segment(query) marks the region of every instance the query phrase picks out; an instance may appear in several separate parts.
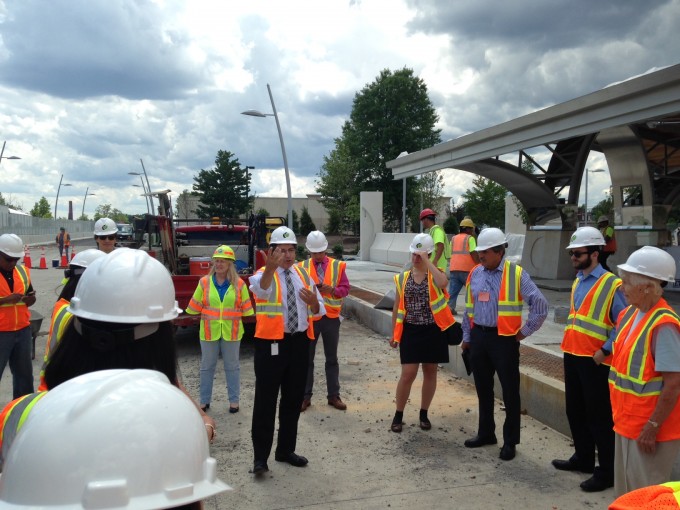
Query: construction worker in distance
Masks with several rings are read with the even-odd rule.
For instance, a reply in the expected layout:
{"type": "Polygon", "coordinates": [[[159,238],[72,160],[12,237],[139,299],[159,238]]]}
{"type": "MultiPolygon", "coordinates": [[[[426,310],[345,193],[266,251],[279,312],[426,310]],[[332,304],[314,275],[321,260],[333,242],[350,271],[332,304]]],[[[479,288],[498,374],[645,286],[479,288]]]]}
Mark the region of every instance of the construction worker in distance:
{"type": "Polygon", "coordinates": [[[8,361],[11,370],[13,382],[13,398],[17,398],[23,395],[33,392],[32,349],[32,336],[30,324],[30,318],[31,314],[29,309],[36,301],[35,291],[32,287],[29,268],[18,264],[19,260],[24,256],[24,246],[22,241],[16,234],[2,234],[0,238],[0,291],[0,380],[8,361]]]}
{"type": "Polygon", "coordinates": [[[272,232],[265,266],[249,278],[250,288],[256,299],[256,317],[254,366],[256,379],[251,432],[254,452],[253,474],[260,475],[269,470],[267,463],[273,443],[277,402],[280,391],[278,439],[274,459],[298,467],[305,467],[309,460],[296,453],[297,429],[307,378],[309,358],[309,342],[314,340],[314,317],[321,317],[326,313],[322,297],[306,270],[295,263],[297,241],[294,233],[289,227],[281,226],[272,232]]]}
{"type": "Polygon", "coordinates": [[[607,259],[617,251],[617,245],[615,237],[615,230],[613,226],[610,226],[608,216],[603,215],[598,218],[598,227],[605,241],[605,245],[600,259],[600,263],[604,269],[611,272],[611,270],[607,264],[607,259]]]}
{"type": "Polygon", "coordinates": [[[466,286],[466,311],[462,320],[463,337],[462,350],[470,349],[470,360],[479,403],[479,419],[477,436],[465,441],[464,445],[470,449],[497,443],[494,416],[494,374],[497,374],[502,388],[505,411],[503,434],[504,443],[500,451],[500,460],[510,461],[516,456],[516,446],[520,441],[521,410],[519,362],[519,342],[538,330],[548,315],[548,303],[528,274],[517,264],[505,258],[506,241],[504,232],[497,228],[486,228],[479,233],[476,250],[479,255],[480,263],[470,272],[466,286]],[[522,312],[524,301],[530,306],[526,323],[522,325],[522,312]]]}
{"type": "Polygon", "coordinates": [[[581,489],[587,492],[598,492],[614,486],[614,431],[608,379],[610,370],[612,345],[616,333],[615,326],[619,314],[627,305],[621,289],[621,280],[613,274],[603,269],[599,262],[599,257],[605,244],[602,234],[595,228],[587,226],[576,230],[567,246],[572,264],[577,273],[573,283],[570,301],[570,310],[561,346],[563,354],[566,413],[570,428],[575,451],[568,460],[554,459],[551,464],[558,470],[593,473],[593,476],[580,484],[581,489]],[[595,466],[596,450],[599,464],[595,466]]]}
{"type": "Polygon", "coordinates": [[[211,457],[203,423],[191,400],[169,381],[162,372],[144,369],[130,370],[116,369],[97,371],[78,376],[50,391],[38,394],[41,398],[34,400],[30,414],[26,417],[5,463],[0,486],[0,508],[29,509],[57,507],[64,510],[89,508],[150,510],[175,508],[201,510],[201,501],[232,489],[217,477],[217,461],[211,457]]]}
{"type": "Polygon", "coordinates": [[[65,227],[60,227],[60,232],[56,235],[55,241],[58,247],[59,251],[59,257],[61,258],[64,254],[65,249],[65,256],[67,261],[69,260],[70,236],[70,234],[66,231],[65,227]]]}
{"type": "Polygon", "coordinates": [[[44,357],[44,361],[40,373],[38,391],[46,391],[47,387],[44,378],[45,369],[51,352],[54,350],[61,339],[65,330],[73,316],[67,309],[71,299],[75,293],[76,288],[80,278],[89,264],[98,258],[107,255],[103,252],[96,249],[89,249],[77,253],[70,262],[69,268],[64,271],[65,274],[64,285],[58,299],[53,308],[44,357]]]}
{"type": "Polygon", "coordinates": [[[434,265],[446,273],[450,256],[450,248],[449,243],[443,228],[436,223],[436,212],[429,208],[421,210],[420,219],[425,233],[428,233],[432,238],[434,242],[434,249],[430,257],[434,265]]]}
{"type": "Polygon", "coordinates": [[[324,234],[319,231],[313,231],[308,234],[305,245],[311,257],[299,263],[309,274],[323,297],[326,314],[314,321],[314,334],[316,341],[309,344],[309,364],[304,398],[301,408],[303,413],[311,404],[314,376],[314,358],[319,336],[323,338],[328,405],[340,410],[346,410],[347,406],[340,398],[339,367],[337,354],[339,341],[339,332],[341,321],[340,315],[343,299],[349,293],[350,285],[345,271],[346,263],[329,257],[325,254],[329,244],[324,234]]]}
{"type": "Polygon", "coordinates": [[[241,318],[245,316],[252,316],[254,312],[247,286],[239,276],[236,270],[234,251],[229,245],[220,245],[212,255],[212,265],[209,274],[201,278],[185,312],[194,315],[201,314],[201,318],[199,334],[201,350],[200,381],[200,406],[203,411],[209,410],[217,361],[220,353],[222,357],[230,405],[229,412],[233,414],[239,411],[240,403],[240,366],[239,351],[244,330],[241,318]]]}
{"type": "Polygon", "coordinates": [[[449,267],[449,298],[448,305],[454,315],[456,314],[456,301],[461,289],[465,286],[469,273],[475,265],[479,264],[479,257],[476,251],[475,224],[467,215],[460,223],[460,233],[454,236],[451,240],[451,255],[449,267]]]}
{"type": "Polygon", "coordinates": [[[111,253],[115,248],[118,230],[114,221],[108,218],[101,218],[95,222],[94,234],[94,238],[98,248],[105,253],[111,253]]]}

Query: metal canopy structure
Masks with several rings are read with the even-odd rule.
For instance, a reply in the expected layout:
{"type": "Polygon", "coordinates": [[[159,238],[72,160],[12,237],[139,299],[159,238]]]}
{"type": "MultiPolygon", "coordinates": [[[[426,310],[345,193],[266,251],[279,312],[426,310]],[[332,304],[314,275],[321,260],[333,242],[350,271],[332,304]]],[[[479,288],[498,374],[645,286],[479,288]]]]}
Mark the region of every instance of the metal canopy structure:
{"type": "MultiPolygon", "coordinates": [[[[644,187],[645,205],[671,204],[680,197],[680,64],[611,85],[598,91],[450,141],[389,161],[386,166],[391,169],[396,180],[446,168],[460,169],[490,178],[505,187],[522,202],[535,225],[558,215],[558,194],[569,185],[568,203],[576,204],[586,161],[591,150],[602,151],[607,159],[613,186],[629,184],[639,180],[644,187]],[[540,173],[532,175],[520,170],[522,158],[532,158],[524,151],[541,146],[553,153],[546,169],[532,161],[540,173]],[[496,158],[517,152],[517,165],[503,162],[496,158]],[[630,170],[630,155],[635,155],[636,169],[630,170]]],[[[615,207],[620,206],[621,197],[614,195],[615,207]]]]}

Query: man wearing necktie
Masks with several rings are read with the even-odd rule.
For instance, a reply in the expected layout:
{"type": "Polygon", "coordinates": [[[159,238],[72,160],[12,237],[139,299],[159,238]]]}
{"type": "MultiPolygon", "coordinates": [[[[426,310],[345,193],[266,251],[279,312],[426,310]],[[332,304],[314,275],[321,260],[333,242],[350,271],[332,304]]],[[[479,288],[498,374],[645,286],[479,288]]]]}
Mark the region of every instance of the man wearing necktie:
{"type": "MultiPolygon", "coordinates": [[[[314,333],[317,340],[322,337],[325,359],[325,370],[327,386],[327,404],[339,410],[346,410],[347,406],[340,398],[339,367],[337,354],[339,341],[340,315],[343,298],[348,295],[350,286],[345,270],[346,263],[329,257],[325,254],[329,244],[324,234],[319,231],[313,231],[308,234],[305,245],[310,254],[310,258],[299,263],[310,275],[324,300],[326,314],[314,323],[314,333]]],[[[305,393],[301,411],[305,411],[311,404],[313,386],[314,360],[317,342],[309,344],[309,363],[305,393]]]]}
{"type": "Polygon", "coordinates": [[[289,227],[279,227],[272,232],[266,265],[250,278],[250,288],[256,300],[255,359],[255,397],[251,432],[254,450],[254,464],[252,472],[257,475],[268,471],[267,461],[273,445],[277,401],[280,391],[279,414],[279,430],[274,459],[300,468],[309,463],[306,458],[295,453],[298,421],[306,383],[309,354],[309,342],[314,340],[313,317],[322,317],[326,312],[322,298],[307,271],[295,264],[296,247],[297,243],[295,235],[289,227]]]}

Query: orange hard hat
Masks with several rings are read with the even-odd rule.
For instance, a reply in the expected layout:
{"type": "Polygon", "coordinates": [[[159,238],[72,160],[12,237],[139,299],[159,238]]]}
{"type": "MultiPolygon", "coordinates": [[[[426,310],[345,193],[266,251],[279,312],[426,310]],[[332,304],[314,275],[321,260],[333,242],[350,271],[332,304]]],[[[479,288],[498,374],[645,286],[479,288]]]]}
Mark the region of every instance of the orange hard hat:
{"type": "Polygon", "coordinates": [[[423,209],[420,214],[420,220],[421,220],[428,216],[436,216],[436,212],[429,208],[425,208],[427,209],[423,209]]]}

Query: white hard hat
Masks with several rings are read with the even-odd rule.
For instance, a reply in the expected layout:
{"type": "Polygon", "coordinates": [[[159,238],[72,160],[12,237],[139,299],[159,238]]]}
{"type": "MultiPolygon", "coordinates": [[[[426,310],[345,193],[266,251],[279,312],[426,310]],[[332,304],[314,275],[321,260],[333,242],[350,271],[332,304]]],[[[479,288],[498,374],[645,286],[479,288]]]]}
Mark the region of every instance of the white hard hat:
{"type": "Polygon", "coordinates": [[[434,243],[432,237],[428,234],[424,233],[420,233],[415,236],[412,241],[409,248],[410,252],[414,253],[418,251],[426,251],[428,254],[432,252],[434,248],[434,243]]]}
{"type": "Polygon", "coordinates": [[[630,273],[635,273],[643,275],[663,281],[674,282],[676,273],[676,267],[674,258],[667,252],[657,247],[649,246],[644,246],[631,254],[628,258],[625,264],[617,265],[618,269],[626,271],[630,273]]]}
{"type": "Polygon", "coordinates": [[[204,423],[193,402],[160,372],[140,369],[97,371],[76,377],[57,386],[36,403],[10,447],[0,482],[0,507],[9,509],[56,508],[60,510],[109,509],[143,510],[176,507],[199,501],[231,489],[228,485],[217,478],[217,461],[211,457],[204,423]]]}
{"type": "Polygon", "coordinates": [[[70,266],[76,266],[85,268],[89,266],[93,261],[107,254],[97,249],[88,249],[77,253],[69,263],[70,266]]]}
{"type": "Polygon", "coordinates": [[[578,228],[570,238],[570,244],[565,248],[568,249],[591,246],[603,246],[606,244],[602,234],[598,229],[588,226],[578,228]]]}
{"type": "Polygon", "coordinates": [[[270,244],[297,244],[296,236],[293,231],[289,228],[285,226],[280,226],[272,232],[270,240],[270,244]]]}
{"type": "Polygon", "coordinates": [[[609,220],[609,219],[606,215],[602,215],[598,218],[597,222],[599,223],[604,222],[608,222],[609,220]]]}
{"type": "Polygon", "coordinates": [[[2,234],[0,237],[0,252],[2,252],[9,256],[9,257],[20,258],[24,256],[24,249],[22,240],[15,234],[2,234]]]}
{"type": "Polygon", "coordinates": [[[138,324],[164,322],[176,318],[179,311],[175,297],[175,291],[170,274],[163,264],[143,251],[126,248],[120,248],[100,258],[90,264],[78,283],[75,293],[69,304],[68,311],[77,317],[105,322],[138,324]]]}
{"type": "Polygon", "coordinates": [[[118,231],[117,227],[114,221],[108,218],[101,218],[95,222],[94,236],[100,236],[114,234],[118,231]]]}
{"type": "Polygon", "coordinates": [[[310,253],[314,253],[325,252],[328,247],[328,243],[326,238],[324,234],[320,231],[312,231],[307,235],[305,246],[310,253]]]}
{"type": "Polygon", "coordinates": [[[504,233],[499,228],[485,228],[480,233],[478,237],[476,251],[483,251],[494,247],[506,245],[506,238],[504,233]]]}

